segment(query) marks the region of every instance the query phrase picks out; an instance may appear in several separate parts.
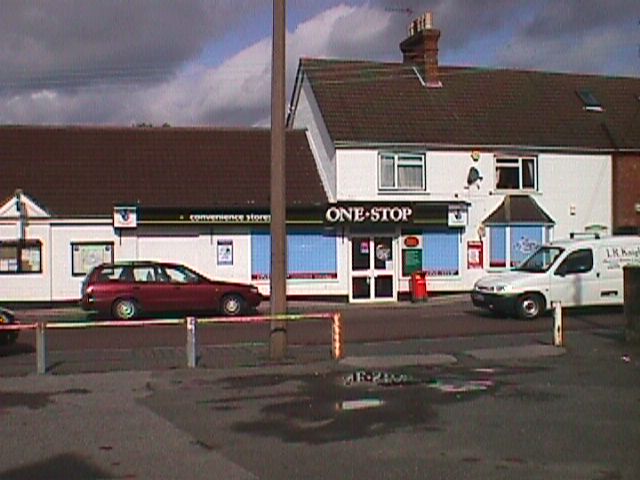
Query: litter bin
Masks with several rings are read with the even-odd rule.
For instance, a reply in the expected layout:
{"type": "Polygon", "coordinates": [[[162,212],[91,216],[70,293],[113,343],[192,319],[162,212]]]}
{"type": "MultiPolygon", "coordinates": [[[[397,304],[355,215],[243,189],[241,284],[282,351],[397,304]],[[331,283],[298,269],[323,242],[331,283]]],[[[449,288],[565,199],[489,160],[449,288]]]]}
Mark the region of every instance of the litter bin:
{"type": "Polygon", "coordinates": [[[428,296],[427,294],[426,277],[426,272],[422,271],[416,271],[411,274],[410,285],[411,301],[414,302],[426,301],[428,296]]]}
{"type": "Polygon", "coordinates": [[[625,335],[627,342],[640,343],[640,265],[628,265],[623,267],[624,295],[624,313],[626,321],[625,335]]]}

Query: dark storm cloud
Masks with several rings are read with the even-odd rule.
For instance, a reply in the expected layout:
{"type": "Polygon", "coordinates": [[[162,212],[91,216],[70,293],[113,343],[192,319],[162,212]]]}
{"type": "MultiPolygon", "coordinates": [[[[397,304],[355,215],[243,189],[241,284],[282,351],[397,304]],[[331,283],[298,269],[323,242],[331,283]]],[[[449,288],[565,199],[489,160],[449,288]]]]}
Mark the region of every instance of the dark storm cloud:
{"type": "Polygon", "coordinates": [[[523,32],[524,36],[533,38],[550,35],[578,35],[590,30],[597,30],[623,24],[637,26],[640,18],[640,4],[635,0],[590,0],[556,1],[549,0],[541,3],[536,16],[527,26],[523,32]]]}
{"type": "Polygon", "coordinates": [[[98,82],[141,82],[158,81],[172,74],[177,67],[198,55],[206,43],[222,36],[237,23],[256,1],[220,0],[213,1],[175,0],[101,0],[97,2],[82,0],[3,0],[0,18],[0,90],[15,90],[51,88],[57,89],[81,86],[98,82]]]}

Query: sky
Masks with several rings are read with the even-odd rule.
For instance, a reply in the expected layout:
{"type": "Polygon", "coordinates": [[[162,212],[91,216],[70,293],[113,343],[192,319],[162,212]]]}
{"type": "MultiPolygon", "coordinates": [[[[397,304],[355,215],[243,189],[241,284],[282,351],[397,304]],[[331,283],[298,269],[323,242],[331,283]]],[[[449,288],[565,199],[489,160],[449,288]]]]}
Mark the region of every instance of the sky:
{"type": "MultiPolygon", "coordinates": [[[[0,0],[0,124],[45,125],[102,125],[129,126],[143,124],[181,126],[270,126],[272,0],[0,0]]],[[[410,21],[427,11],[433,12],[434,27],[440,29],[439,64],[640,77],[640,1],[628,0],[287,0],[286,97],[290,98],[299,59],[305,57],[402,62],[399,43],[406,38],[410,21]]]]}

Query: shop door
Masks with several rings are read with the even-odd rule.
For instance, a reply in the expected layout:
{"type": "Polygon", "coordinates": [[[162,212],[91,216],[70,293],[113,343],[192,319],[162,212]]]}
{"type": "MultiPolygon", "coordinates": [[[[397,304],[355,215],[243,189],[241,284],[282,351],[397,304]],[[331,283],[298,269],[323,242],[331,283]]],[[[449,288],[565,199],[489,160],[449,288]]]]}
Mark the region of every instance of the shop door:
{"type": "Polygon", "coordinates": [[[352,236],[351,241],[351,267],[350,290],[350,301],[357,302],[391,300],[395,300],[396,296],[394,276],[393,237],[383,236],[352,236]]]}

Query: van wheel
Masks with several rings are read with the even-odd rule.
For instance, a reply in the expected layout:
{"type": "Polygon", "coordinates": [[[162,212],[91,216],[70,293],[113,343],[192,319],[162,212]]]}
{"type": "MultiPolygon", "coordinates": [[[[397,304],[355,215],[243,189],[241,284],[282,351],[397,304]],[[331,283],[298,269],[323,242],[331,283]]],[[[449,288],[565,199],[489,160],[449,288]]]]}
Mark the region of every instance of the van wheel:
{"type": "Polygon", "coordinates": [[[114,302],[112,308],[112,312],[115,318],[122,320],[129,320],[134,318],[139,315],[139,309],[135,301],[131,299],[119,299],[114,302]]]}
{"type": "Polygon", "coordinates": [[[230,294],[223,297],[221,301],[221,309],[222,313],[226,316],[237,316],[241,314],[244,310],[244,299],[240,295],[236,294],[230,294]]]}
{"type": "Polygon", "coordinates": [[[529,293],[523,295],[518,298],[516,308],[516,312],[519,318],[527,320],[532,320],[538,317],[543,311],[545,307],[545,302],[543,297],[538,294],[529,293]]]}

